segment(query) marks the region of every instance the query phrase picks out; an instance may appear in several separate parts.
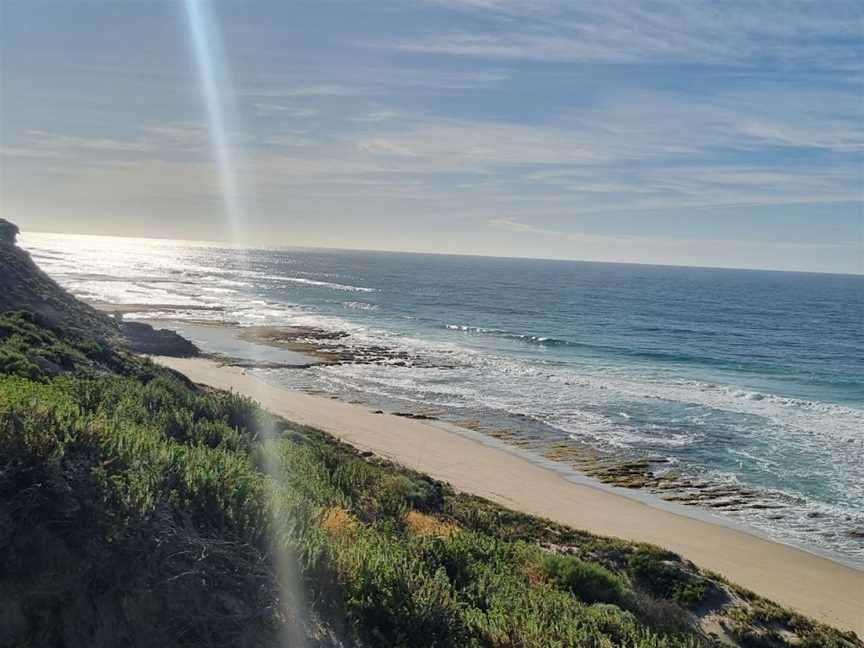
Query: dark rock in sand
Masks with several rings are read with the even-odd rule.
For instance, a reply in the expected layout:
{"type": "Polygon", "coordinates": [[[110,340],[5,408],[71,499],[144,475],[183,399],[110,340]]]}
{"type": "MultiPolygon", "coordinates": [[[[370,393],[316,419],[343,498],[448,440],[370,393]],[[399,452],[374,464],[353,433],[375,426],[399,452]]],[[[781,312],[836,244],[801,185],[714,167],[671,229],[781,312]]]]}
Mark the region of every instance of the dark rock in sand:
{"type": "Polygon", "coordinates": [[[294,363],[274,361],[265,361],[230,358],[217,354],[209,354],[209,357],[215,361],[235,367],[246,369],[305,369],[322,364],[317,362],[299,363],[294,363]]]}
{"type": "Polygon", "coordinates": [[[155,329],[147,324],[136,322],[124,322],[120,324],[122,335],[127,347],[133,352],[151,355],[161,355],[177,357],[191,357],[199,355],[199,351],[193,343],[173,331],[165,329],[155,329]]]}
{"type": "Polygon", "coordinates": [[[391,415],[396,416],[403,417],[418,420],[438,420],[438,417],[428,415],[424,414],[420,414],[400,412],[395,412],[391,415]]]}

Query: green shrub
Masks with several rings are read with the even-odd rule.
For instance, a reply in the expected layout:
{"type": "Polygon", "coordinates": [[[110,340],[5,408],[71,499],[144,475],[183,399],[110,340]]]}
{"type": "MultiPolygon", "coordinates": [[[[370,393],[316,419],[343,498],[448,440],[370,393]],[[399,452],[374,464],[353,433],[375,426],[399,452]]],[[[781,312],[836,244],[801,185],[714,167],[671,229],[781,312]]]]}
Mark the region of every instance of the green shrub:
{"type": "Polygon", "coordinates": [[[0,348],[0,374],[12,375],[17,376],[31,380],[40,380],[44,375],[43,370],[22,353],[6,348],[0,348]]]}
{"type": "Polygon", "coordinates": [[[623,580],[599,564],[586,562],[570,555],[548,554],[543,557],[541,565],[546,576],[563,588],[571,592],[581,600],[587,603],[613,603],[618,604],[622,602],[626,589],[623,580]]]}
{"type": "Polygon", "coordinates": [[[410,543],[393,537],[377,529],[367,528],[363,532],[332,542],[329,548],[329,554],[335,565],[343,588],[347,610],[359,635],[374,645],[414,647],[420,642],[425,646],[464,646],[467,638],[467,630],[463,625],[455,592],[443,568],[436,569],[412,552],[410,543]]]}
{"type": "Polygon", "coordinates": [[[629,562],[629,570],[638,584],[642,586],[655,596],[674,600],[689,607],[696,607],[704,600],[706,589],[704,581],[691,575],[679,568],[665,562],[662,557],[649,550],[640,549],[631,556],[629,562]]]}

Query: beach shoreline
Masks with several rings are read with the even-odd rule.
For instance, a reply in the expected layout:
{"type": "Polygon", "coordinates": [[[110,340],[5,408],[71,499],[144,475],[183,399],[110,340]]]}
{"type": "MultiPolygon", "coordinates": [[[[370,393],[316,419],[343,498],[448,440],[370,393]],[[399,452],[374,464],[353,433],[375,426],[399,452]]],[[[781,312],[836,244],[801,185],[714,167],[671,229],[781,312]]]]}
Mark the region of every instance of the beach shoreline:
{"type": "MultiPolygon", "coordinates": [[[[864,448],[858,359],[842,350],[849,336],[829,327],[809,335],[801,323],[819,317],[818,309],[809,309],[804,320],[788,305],[820,291],[801,278],[664,270],[648,275],[625,266],[576,266],[480,261],[441,263],[415,257],[395,259],[344,252],[262,251],[253,270],[230,250],[133,246],[137,265],[129,267],[122,242],[109,254],[101,244],[35,236],[29,243],[35,258],[70,291],[116,318],[174,331],[194,344],[202,356],[239,367],[286,388],[394,413],[435,418],[481,436],[578,482],[581,475],[625,495],[723,522],[864,569],[864,469],[859,459],[864,448]],[[780,329],[762,315],[762,304],[775,303],[786,316],[780,329]],[[657,286],[677,292],[679,302],[703,306],[681,312],[657,286]],[[704,299],[719,286],[728,286],[731,301],[704,299]],[[779,295],[766,290],[776,278],[779,295]],[[506,290],[487,289],[501,280],[506,290]]],[[[855,287],[834,279],[822,288],[852,295],[855,287]]],[[[845,325],[855,320],[855,307],[841,312],[845,325]]],[[[152,347],[135,351],[155,355],[178,355],[152,347]]]]}
{"type": "Polygon", "coordinates": [[[577,529],[659,545],[760,594],[834,626],[864,636],[864,571],[779,543],[737,529],[654,507],[643,501],[565,479],[561,474],[502,449],[425,421],[372,412],[366,407],[270,385],[238,367],[224,366],[209,359],[153,357],[154,361],[186,375],[190,380],[253,397],[273,413],[322,430],[354,446],[450,483],[456,489],[486,498],[513,509],[547,518],[577,529]]]}

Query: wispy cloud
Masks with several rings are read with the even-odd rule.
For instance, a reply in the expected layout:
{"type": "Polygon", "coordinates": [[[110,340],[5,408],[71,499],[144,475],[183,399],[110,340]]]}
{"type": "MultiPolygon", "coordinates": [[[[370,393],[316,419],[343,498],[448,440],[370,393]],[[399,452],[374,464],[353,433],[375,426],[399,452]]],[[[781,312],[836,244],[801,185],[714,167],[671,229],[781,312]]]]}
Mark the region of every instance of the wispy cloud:
{"type": "Polygon", "coordinates": [[[662,0],[648,4],[617,0],[599,3],[575,3],[564,0],[546,1],[445,0],[429,3],[439,7],[472,14],[479,27],[472,31],[428,32],[414,38],[370,43],[372,47],[391,48],[412,52],[499,59],[515,59],[593,63],[690,62],[718,64],[738,64],[770,60],[786,64],[802,64],[809,68],[822,67],[861,69],[860,49],[850,48],[849,42],[860,41],[862,14],[861,4],[836,0],[830,3],[830,10],[816,11],[814,5],[785,2],[677,2],[662,0]]]}
{"type": "Polygon", "coordinates": [[[400,117],[399,111],[387,109],[377,109],[362,115],[351,117],[351,121],[363,123],[378,123],[391,120],[400,117]]]}
{"type": "MultiPolygon", "coordinates": [[[[749,154],[767,147],[824,151],[844,155],[864,150],[864,126],[860,123],[859,97],[853,93],[829,92],[810,97],[797,95],[792,88],[777,86],[756,91],[730,92],[697,98],[680,94],[616,92],[605,101],[578,112],[567,112],[542,125],[498,121],[419,118],[413,121],[404,117],[394,130],[383,124],[353,138],[354,147],[363,153],[384,158],[403,158],[406,164],[428,169],[490,173],[502,167],[527,167],[539,165],[574,165],[653,160],[675,165],[680,161],[726,150],[749,154]]],[[[614,170],[605,170],[614,177],[614,170]]]]}
{"type": "Polygon", "coordinates": [[[283,147],[300,147],[302,148],[315,146],[319,143],[315,138],[311,137],[304,131],[290,133],[282,133],[270,136],[262,140],[263,144],[268,146],[283,147]]]}
{"type": "MultiPolygon", "coordinates": [[[[202,158],[209,155],[208,133],[206,124],[199,121],[166,121],[159,123],[137,124],[130,128],[118,128],[116,134],[106,137],[90,129],[85,132],[65,133],[35,129],[15,134],[14,140],[17,145],[4,147],[2,153],[8,156],[35,158],[75,159],[76,166],[83,168],[89,165],[120,164],[140,159],[171,159],[177,157],[193,157],[202,158]]],[[[237,132],[229,134],[231,141],[238,145],[247,140],[245,136],[237,132]]]]}
{"type": "Polygon", "coordinates": [[[32,148],[20,147],[5,147],[0,147],[0,156],[7,157],[42,159],[49,158],[62,158],[64,154],[55,150],[40,150],[32,148]]]}
{"type": "Polygon", "coordinates": [[[492,228],[505,230],[513,232],[537,234],[543,235],[560,236],[562,235],[569,236],[573,233],[567,233],[560,230],[540,227],[529,223],[520,222],[511,217],[496,217],[488,219],[487,225],[492,228]]]}
{"type": "Polygon", "coordinates": [[[519,240],[521,249],[537,249],[526,241],[526,237],[535,239],[546,249],[588,260],[661,264],[690,265],[821,271],[864,271],[860,255],[860,242],[851,241],[843,242],[729,239],[696,237],[628,235],[601,235],[571,230],[538,227],[510,218],[490,218],[486,223],[490,236],[498,233],[506,238],[519,240]],[[809,260],[802,265],[802,259],[809,260]]]}
{"type": "Polygon", "coordinates": [[[271,82],[266,85],[261,85],[244,89],[239,94],[259,98],[305,98],[328,97],[342,97],[369,94],[375,91],[365,87],[336,83],[306,83],[285,87],[280,87],[271,82]]]}
{"type": "Polygon", "coordinates": [[[267,102],[255,102],[252,106],[256,116],[263,117],[277,116],[291,118],[306,118],[315,116],[319,113],[318,109],[305,106],[291,105],[287,105],[283,103],[267,102]]]}
{"type": "MultiPolygon", "coordinates": [[[[542,124],[486,119],[454,119],[400,111],[383,106],[354,106],[347,132],[326,128],[281,128],[244,139],[249,174],[269,192],[278,188],[322,185],[363,186],[363,194],[373,195],[376,182],[382,196],[413,195],[447,204],[499,206],[548,214],[610,213],[669,209],[852,202],[860,198],[860,163],[856,153],[862,149],[862,127],[855,121],[856,96],[838,91],[800,98],[791,88],[777,85],[760,90],[732,91],[698,97],[689,94],[616,91],[604,100],[578,111],[564,111],[542,124]],[[786,166],[760,158],[765,150],[815,151],[836,157],[829,163],[786,166]],[[720,163],[713,159],[723,150],[737,159],[720,163]],[[393,189],[401,182],[411,191],[393,189]]],[[[136,128],[127,139],[108,139],[35,132],[27,150],[64,155],[86,149],[103,157],[93,157],[94,166],[134,155],[169,158],[173,152],[195,152],[192,166],[208,163],[205,129],[201,123],[170,122],[136,128]]]]}
{"type": "Polygon", "coordinates": [[[30,141],[35,148],[59,153],[66,150],[86,150],[108,152],[119,152],[126,153],[135,152],[139,153],[151,150],[151,145],[143,140],[137,140],[117,139],[98,136],[89,137],[36,130],[28,131],[30,141]]]}
{"type": "Polygon", "coordinates": [[[540,227],[519,221],[509,217],[489,218],[486,224],[490,228],[519,233],[525,233],[569,239],[582,242],[614,241],[636,247],[640,244],[650,242],[666,245],[691,245],[695,243],[701,246],[739,246],[759,250],[770,248],[777,248],[789,250],[805,250],[809,249],[836,250],[847,252],[854,251],[858,246],[857,242],[831,243],[820,242],[774,241],[745,242],[731,239],[696,239],[680,237],[657,237],[626,235],[601,236],[566,230],[540,227]]]}
{"type": "Polygon", "coordinates": [[[395,131],[356,137],[354,144],[357,150],[372,156],[407,158],[410,163],[422,168],[443,171],[472,171],[485,172],[501,166],[522,165],[583,163],[604,159],[607,155],[584,141],[581,133],[554,127],[531,126],[504,122],[455,120],[425,120],[395,131]]]}
{"type": "Polygon", "coordinates": [[[416,91],[428,90],[435,91],[463,91],[494,88],[512,79],[511,73],[498,67],[463,70],[440,69],[428,66],[393,65],[388,67],[367,67],[351,70],[351,77],[362,82],[365,88],[388,89],[399,91],[409,89],[416,91]]]}

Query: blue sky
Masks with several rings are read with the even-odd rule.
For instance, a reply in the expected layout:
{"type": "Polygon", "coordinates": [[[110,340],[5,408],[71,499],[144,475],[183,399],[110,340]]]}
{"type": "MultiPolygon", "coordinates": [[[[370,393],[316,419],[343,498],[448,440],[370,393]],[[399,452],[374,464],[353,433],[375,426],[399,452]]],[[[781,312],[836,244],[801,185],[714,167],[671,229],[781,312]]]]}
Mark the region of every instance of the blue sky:
{"type": "Polygon", "coordinates": [[[210,2],[221,42],[216,58],[219,102],[227,114],[223,133],[242,204],[239,231],[225,214],[224,193],[183,0],[91,1],[0,0],[0,207],[4,216],[34,230],[226,240],[240,236],[248,244],[322,246],[864,273],[861,148],[864,143],[864,10],[855,2],[578,2],[574,0],[446,0],[374,2],[210,2]]]}

